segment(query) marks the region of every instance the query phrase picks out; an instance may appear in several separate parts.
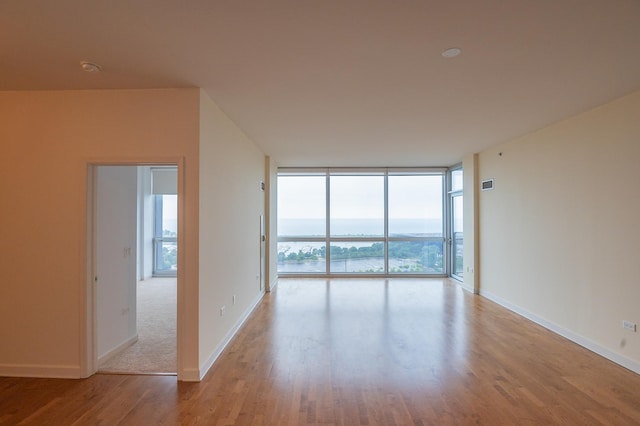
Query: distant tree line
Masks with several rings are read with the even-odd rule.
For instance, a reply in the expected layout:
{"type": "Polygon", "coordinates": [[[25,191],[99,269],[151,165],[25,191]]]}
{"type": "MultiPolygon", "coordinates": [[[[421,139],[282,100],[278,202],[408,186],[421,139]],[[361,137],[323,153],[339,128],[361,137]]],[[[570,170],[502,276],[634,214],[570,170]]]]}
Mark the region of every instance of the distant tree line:
{"type": "Polygon", "coordinates": [[[169,247],[162,245],[162,262],[163,264],[161,269],[172,269],[177,263],[177,247],[174,245],[169,247]]]}
{"type": "MultiPolygon", "coordinates": [[[[438,268],[442,266],[442,247],[441,243],[426,243],[419,241],[403,241],[401,242],[392,242],[389,246],[389,257],[395,259],[416,259],[419,263],[423,263],[432,267],[438,268]]],[[[377,242],[367,246],[355,247],[357,246],[345,247],[330,245],[331,260],[367,258],[384,257],[384,243],[377,242]]],[[[285,251],[278,253],[278,262],[296,262],[315,261],[321,259],[326,259],[326,246],[318,248],[308,248],[306,251],[299,248],[298,252],[292,251],[285,251]]]]}
{"type": "MultiPolygon", "coordinates": [[[[177,263],[177,244],[172,244],[168,246],[163,244],[162,247],[162,265],[161,269],[165,270],[169,270],[173,268],[177,263]]],[[[163,237],[173,238],[177,238],[177,232],[165,229],[163,231],[163,237]]]]}

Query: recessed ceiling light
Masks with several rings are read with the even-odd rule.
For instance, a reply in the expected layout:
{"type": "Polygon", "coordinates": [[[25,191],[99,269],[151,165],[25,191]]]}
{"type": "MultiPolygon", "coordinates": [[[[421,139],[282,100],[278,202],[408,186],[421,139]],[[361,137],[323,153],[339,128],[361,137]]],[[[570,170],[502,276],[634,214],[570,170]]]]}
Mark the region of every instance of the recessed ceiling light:
{"type": "Polygon", "coordinates": [[[86,72],[97,72],[101,71],[101,67],[99,65],[92,62],[84,61],[83,61],[79,64],[81,64],[81,68],[86,72]]]}
{"type": "Polygon", "coordinates": [[[441,55],[446,58],[452,58],[457,56],[460,55],[461,51],[461,49],[457,48],[450,48],[444,51],[443,51],[441,55]]]}

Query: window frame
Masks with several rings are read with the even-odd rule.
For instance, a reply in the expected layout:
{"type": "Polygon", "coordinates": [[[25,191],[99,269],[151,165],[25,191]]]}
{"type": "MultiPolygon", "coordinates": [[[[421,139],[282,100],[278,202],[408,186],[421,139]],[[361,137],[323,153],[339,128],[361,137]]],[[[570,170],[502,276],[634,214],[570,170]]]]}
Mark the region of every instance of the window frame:
{"type": "MultiPolygon", "coordinates": [[[[462,201],[464,204],[464,198],[463,194],[464,186],[464,174],[460,188],[453,188],[453,173],[459,171],[464,172],[462,164],[460,163],[449,168],[447,174],[448,179],[446,199],[447,207],[447,256],[449,268],[448,267],[447,275],[452,278],[461,282],[464,282],[464,262],[462,266],[463,266],[462,274],[458,275],[455,271],[455,261],[454,261],[456,245],[456,237],[454,231],[454,219],[453,215],[454,211],[454,198],[463,196],[462,201]]],[[[464,234],[462,240],[463,248],[464,246],[464,234]]],[[[463,234],[464,232],[464,224],[463,226],[463,234]]]]}

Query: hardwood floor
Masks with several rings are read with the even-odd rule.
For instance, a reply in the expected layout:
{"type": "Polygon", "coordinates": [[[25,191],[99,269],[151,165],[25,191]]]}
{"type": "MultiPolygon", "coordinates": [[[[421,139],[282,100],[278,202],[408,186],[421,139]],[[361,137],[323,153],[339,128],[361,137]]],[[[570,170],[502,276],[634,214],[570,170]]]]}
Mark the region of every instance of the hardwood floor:
{"type": "Polygon", "coordinates": [[[201,383],[178,383],[172,376],[135,376],[97,375],[85,380],[67,380],[0,378],[0,424],[105,424],[307,425],[316,424],[363,425],[444,425],[454,424],[521,425],[561,424],[576,425],[640,425],[640,376],[594,354],[481,297],[470,295],[448,280],[401,279],[357,280],[281,280],[276,291],[268,294],[201,383]]]}

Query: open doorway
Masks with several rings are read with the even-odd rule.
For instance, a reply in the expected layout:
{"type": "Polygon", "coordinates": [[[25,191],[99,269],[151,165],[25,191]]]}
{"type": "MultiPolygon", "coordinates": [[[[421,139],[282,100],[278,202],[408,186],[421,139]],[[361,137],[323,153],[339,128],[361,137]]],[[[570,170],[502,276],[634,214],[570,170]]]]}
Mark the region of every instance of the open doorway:
{"type": "Polygon", "coordinates": [[[94,301],[93,306],[94,327],[95,367],[98,372],[129,374],[176,374],[177,370],[177,198],[177,166],[102,165],[93,167],[93,241],[94,301]]]}

